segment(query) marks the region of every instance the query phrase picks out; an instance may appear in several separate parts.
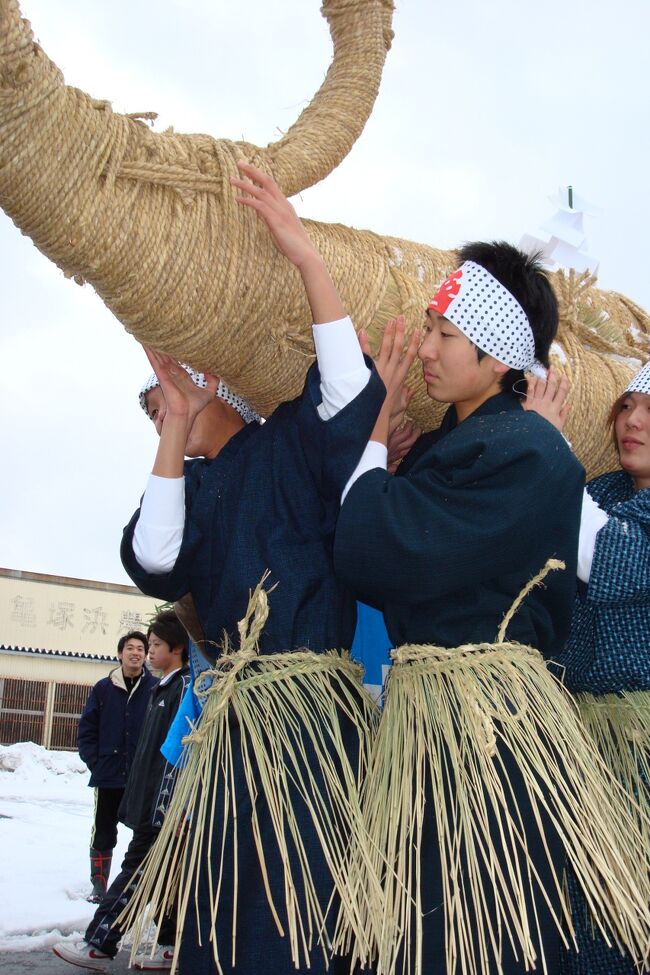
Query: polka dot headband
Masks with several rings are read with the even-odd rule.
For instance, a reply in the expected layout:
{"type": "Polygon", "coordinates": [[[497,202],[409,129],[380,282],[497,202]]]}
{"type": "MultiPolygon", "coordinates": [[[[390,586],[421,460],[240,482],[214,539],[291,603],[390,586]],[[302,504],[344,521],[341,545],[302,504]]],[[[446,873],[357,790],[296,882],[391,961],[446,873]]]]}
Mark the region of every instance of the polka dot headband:
{"type": "MultiPolygon", "coordinates": [[[[220,379],[216,394],[219,398],[235,409],[246,423],[260,422],[260,417],[245,401],[234,393],[220,379]]],[[[156,375],[152,374],[139,392],[139,401],[143,410],[149,415],[146,403],[146,393],[160,385],[156,375]]],[[[204,374],[194,370],[186,364],[181,363],[182,367],[188,374],[196,386],[203,388],[207,385],[204,374]]]]}
{"type": "Polygon", "coordinates": [[[475,262],[467,261],[444,281],[428,306],[457,326],[463,334],[481,350],[510,368],[520,370],[530,369],[535,362],[535,345],[533,333],[523,308],[511,293],[489,272],[475,262]]]}
{"type": "Polygon", "coordinates": [[[635,376],[627,387],[624,393],[633,392],[639,392],[650,396],[650,360],[635,376]]]}

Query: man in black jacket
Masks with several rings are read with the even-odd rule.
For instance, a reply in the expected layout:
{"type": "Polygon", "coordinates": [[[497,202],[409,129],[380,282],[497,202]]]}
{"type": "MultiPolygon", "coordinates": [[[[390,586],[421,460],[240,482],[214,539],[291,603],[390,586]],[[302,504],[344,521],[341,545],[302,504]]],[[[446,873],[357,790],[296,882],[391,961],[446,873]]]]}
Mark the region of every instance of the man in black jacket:
{"type": "MultiPolygon", "coordinates": [[[[162,611],[156,618],[147,633],[151,668],[161,672],[161,679],[152,691],[148,708],[119,813],[120,820],[133,829],[133,836],[125,855],[120,872],[107,891],[86,931],[84,940],[75,944],[63,942],[53,946],[54,953],[74,965],[98,971],[107,971],[118,950],[121,932],[114,922],[127,904],[134,888],[133,877],[158,835],[175,782],[176,769],[167,763],[160,750],[189,681],[187,634],[173,611],[162,611]]],[[[135,968],[158,970],[171,968],[175,932],[173,918],[164,917],[159,934],[159,947],[152,957],[141,955],[135,959],[135,968]]]]}
{"type": "Polygon", "coordinates": [[[98,904],[106,891],[117,834],[118,812],[123,796],[129,770],[134,757],[152,689],[158,680],[147,671],[145,664],[148,648],[147,638],[143,632],[133,631],[122,636],[118,642],[117,654],[120,665],[93,687],[82,714],[78,730],[78,752],[92,773],[88,784],[95,789],[94,819],[90,847],[90,868],[92,891],[87,900],[98,904]]]}

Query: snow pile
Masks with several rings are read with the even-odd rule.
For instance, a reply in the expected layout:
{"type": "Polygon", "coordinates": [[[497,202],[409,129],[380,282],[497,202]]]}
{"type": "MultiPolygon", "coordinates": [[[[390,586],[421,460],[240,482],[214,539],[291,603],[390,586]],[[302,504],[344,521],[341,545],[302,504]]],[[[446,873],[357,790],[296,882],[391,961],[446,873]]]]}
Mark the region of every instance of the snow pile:
{"type": "MultiPolygon", "coordinates": [[[[28,951],[46,947],[68,935],[78,938],[82,935],[95,909],[85,900],[90,890],[88,852],[93,813],[93,790],[88,788],[88,771],[75,753],[49,751],[30,742],[0,747],[0,847],[2,862],[0,877],[0,951],[28,951]]],[[[115,876],[132,833],[121,825],[111,875],[115,876]]]]}
{"type": "Polygon", "coordinates": [[[31,742],[24,742],[9,746],[0,746],[0,799],[23,799],[31,797],[41,800],[52,799],[64,799],[82,790],[83,799],[92,804],[92,790],[87,789],[88,777],[88,769],[76,753],[49,751],[31,742]]]}

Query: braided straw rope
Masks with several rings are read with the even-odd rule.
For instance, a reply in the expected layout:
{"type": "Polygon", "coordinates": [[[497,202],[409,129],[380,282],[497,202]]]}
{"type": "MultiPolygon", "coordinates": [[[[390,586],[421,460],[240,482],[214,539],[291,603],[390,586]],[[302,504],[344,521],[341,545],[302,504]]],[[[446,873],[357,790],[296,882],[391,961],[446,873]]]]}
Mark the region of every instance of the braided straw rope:
{"type": "MultiPolygon", "coordinates": [[[[372,870],[384,878],[384,914],[376,929],[377,975],[393,975],[402,971],[422,975],[423,902],[437,866],[420,854],[425,817],[434,817],[438,838],[445,927],[445,971],[462,975],[483,975],[502,970],[497,960],[508,942],[529,971],[547,972],[546,958],[536,956],[537,918],[525,905],[532,896],[563,904],[556,926],[572,933],[561,873],[549,862],[554,890],[545,889],[539,873],[545,872],[528,850],[527,836],[539,829],[545,847],[543,820],[546,816],[560,836],[598,926],[635,957],[646,957],[650,930],[650,893],[645,836],[639,829],[640,810],[630,810],[630,800],[609,773],[580,721],[574,702],[548,670],[539,651],[505,639],[505,628],[516,605],[505,620],[494,644],[466,645],[451,649],[432,646],[403,646],[394,651],[386,698],[362,798],[373,859],[372,870]],[[524,789],[532,812],[525,822],[513,798],[524,789]],[[508,761],[513,757],[522,779],[519,786],[509,778],[508,761]],[[435,799],[427,805],[427,789],[435,799]]],[[[350,886],[362,891],[367,876],[362,865],[351,864],[350,886]]],[[[337,947],[354,950],[354,937],[343,922],[337,934],[337,947]]],[[[371,930],[376,919],[370,906],[366,905],[366,926],[371,930]]],[[[548,566],[529,584],[520,598],[553,566],[548,566]]]]}
{"type": "MultiPolygon", "coordinates": [[[[145,123],[154,113],[119,115],[110,106],[64,84],[61,73],[34,41],[28,22],[21,20],[17,0],[0,0],[0,205],[45,254],[78,283],[89,282],[129,332],[146,343],[200,369],[214,372],[265,415],[300,391],[313,352],[309,309],[298,273],[275,249],[253,212],[238,206],[229,183],[239,159],[247,159],[273,175],[289,196],[325,177],[350,150],[371,112],[391,38],[392,0],[326,0],[323,7],[333,38],[334,58],[320,91],[282,139],[266,148],[199,135],[152,132],[145,123]]],[[[650,355],[650,321],[643,311],[622,296],[596,290],[590,280],[557,275],[553,278],[563,314],[556,364],[573,379],[575,407],[567,431],[590,477],[616,466],[602,420],[634,370],[629,361],[650,355]]],[[[367,327],[376,346],[387,319],[404,313],[409,331],[421,324],[422,313],[437,284],[455,265],[455,253],[347,227],[304,221],[329,267],[356,327],[367,327]]],[[[411,415],[425,430],[435,423],[442,410],[429,401],[417,367],[413,369],[411,415]]]]}
{"type": "MultiPolygon", "coordinates": [[[[279,935],[288,938],[295,967],[308,966],[311,951],[320,950],[328,959],[330,948],[325,923],[330,903],[320,902],[294,803],[306,808],[332,878],[332,890],[363,957],[369,958],[369,936],[358,916],[358,897],[350,896],[347,871],[352,845],[366,872],[370,869],[360,805],[360,783],[366,772],[371,736],[377,721],[377,706],[361,685],[362,668],[346,654],[295,652],[258,656],[257,642],[269,611],[262,580],[252,595],[245,619],[239,624],[241,649],[231,653],[227,645],[211,670],[200,673],[195,691],[206,700],[198,725],[185,740],[184,762],[159,837],[142,866],[133,900],[118,921],[126,929],[133,927],[132,961],[149,932],[149,904],[159,919],[177,902],[177,927],[183,930],[189,900],[196,898],[202,869],[206,870],[212,923],[210,939],[216,970],[222,972],[216,933],[218,927],[225,942],[231,937],[232,950],[227,965],[237,964],[237,910],[239,891],[237,862],[238,846],[255,838],[262,880],[279,935]],[[273,902],[266,861],[269,853],[272,861],[280,860],[284,874],[285,905],[273,902]],[[232,889],[228,889],[220,869],[210,870],[210,850],[227,850],[235,865],[232,889]],[[263,794],[275,841],[273,850],[264,849],[264,831],[257,814],[259,791],[263,794]],[[342,720],[349,722],[359,746],[359,760],[352,765],[343,741],[342,720]],[[224,932],[222,897],[232,910],[232,931],[224,932]]],[[[366,893],[374,917],[381,913],[381,891],[377,877],[370,882],[366,893]]]]}

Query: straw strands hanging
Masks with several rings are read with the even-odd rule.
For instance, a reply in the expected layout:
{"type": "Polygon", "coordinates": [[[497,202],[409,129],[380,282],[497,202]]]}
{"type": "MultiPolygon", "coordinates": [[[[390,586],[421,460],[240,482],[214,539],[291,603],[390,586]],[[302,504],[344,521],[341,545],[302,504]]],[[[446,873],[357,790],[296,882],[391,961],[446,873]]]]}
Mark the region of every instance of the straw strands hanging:
{"type": "MultiPolygon", "coordinates": [[[[650,929],[650,883],[648,875],[647,819],[612,778],[580,720],[575,704],[551,673],[538,650],[505,640],[505,630],[516,604],[503,622],[495,643],[445,649],[432,646],[403,646],[394,651],[385,704],[362,798],[374,870],[383,878],[384,910],[379,929],[373,927],[376,916],[370,904],[366,905],[366,925],[376,936],[377,975],[405,972],[426,975],[422,963],[424,911],[429,889],[442,882],[446,970],[461,975],[484,975],[498,970],[503,947],[507,944],[531,971],[547,972],[546,960],[537,956],[538,920],[530,906],[534,896],[559,905],[554,921],[571,936],[571,920],[563,891],[562,870],[531,856],[530,840],[547,855],[552,833],[558,833],[597,925],[635,958],[647,957],[650,929]],[[435,821],[437,848],[428,847],[428,860],[422,851],[425,817],[435,821]]],[[[343,921],[339,928],[338,948],[354,948],[354,934],[343,921]]],[[[366,875],[361,860],[350,870],[351,882],[362,891],[366,875]]],[[[544,573],[525,588],[520,599],[544,573]]]]}
{"type": "Polygon", "coordinates": [[[582,720],[605,763],[622,786],[629,800],[630,814],[636,819],[643,834],[643,845],[650,858],[650,693],[642,691],[597,696],[585,693],[579,694],[576,698],[582,720]]]}
{"type": "MultiPolygon", "coordinates": [[[[199,726],[187,737],[185,759],[159,838],[144,862],[136,893],[120,923],[133,933],[132,959],[148,933],[150,905],[159,916],[178,902],[177,928],[182,931],[189,901],[196,896],[199,881],[208,884],[212,932],[210,945],[217,971],[222,971],[215,930],[233,945],[227,964],[236,964],[238,906],[252,877],[238,877],[238,851],[255,840],[260,872],[254,883],[263,883],[279,936],[288,938],[295,966],[307,965],[314,950],[330,956],[326,919],[333,905],[322,900],[313,878],[304,829],[317,838],[332,879],[331,891],[364,957],[370,956],[369,936],[357,911],[358,897],[350,897],[347,872],[351,843],[368,868],[359,798],[361,780],[366,774],[371,735],[377,719],[377,706],[361,686],[361,669],[347,654],[299,652],[258,655],[256,644],[268,612],[267,596],[260,583],[251,599],[247,616],[240,624],[241,648],[235,652],[227,646],[212,668],[197,677],[197,693],[206,699],[199,726]],[[269,868],[284,871],[285,904],[274,901],[269,868]],[[210,852],[220,850],[220,868],[210,871],[210,852]],[[225,881],[224,860],[234,863],[231,886],[225,881]],[[268,823],[257,816],[260,806],[273,825],[270,842],[268,823]],[[350,756],[350,736],[358,758],[350,756]],[[222,932],[231,917],[232,931],[222,932]]],[[[374,880],[367,891],[375,914],[381,910],[379,882],[374,880]]]]}

